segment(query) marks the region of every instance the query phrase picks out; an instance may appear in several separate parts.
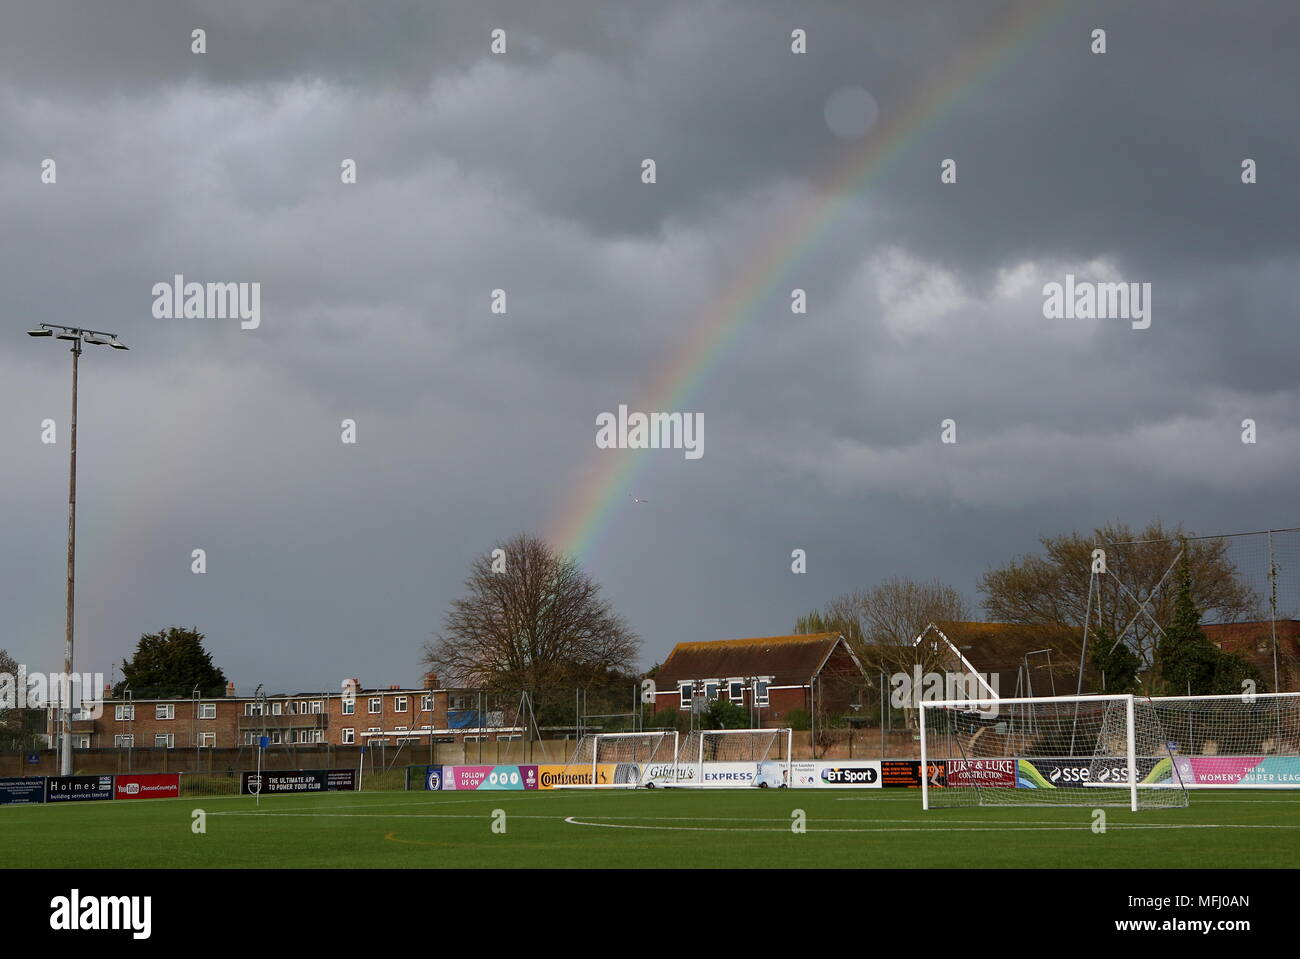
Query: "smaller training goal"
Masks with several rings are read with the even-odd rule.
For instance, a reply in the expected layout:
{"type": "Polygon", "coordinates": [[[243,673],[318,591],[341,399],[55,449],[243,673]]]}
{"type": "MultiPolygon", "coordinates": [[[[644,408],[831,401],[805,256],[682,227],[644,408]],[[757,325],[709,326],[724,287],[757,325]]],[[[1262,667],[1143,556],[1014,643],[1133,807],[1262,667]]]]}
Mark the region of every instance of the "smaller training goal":
{"type": "Polygon", "coordinates": [[[690,732],[679,748],[674,778],[669,781],[650,783],[675,788],[704,788],[787,787],[790,782],[792,746],[792,730],[788,728],[698,730],[690,732]]]}
{"type": "Polygon", "coordinates": [[[674,776],[679,737],[677,731],[648,731],[635,733],[592,733],[584,735],[560,773],[552,779],[552,788],[569,789],[635,788],[651,784],[652,779],[674,776]]]}
{"type": "Polygon", "coordinates": [[[1181,766],[1175,763],[1159,711],[1150,698],[1127,695],[1086,696],[934,701],[919,704],[923,808],[978,806],[1125,806],[1133,810],[1187,806],[1188,800],[1181,766]]]}

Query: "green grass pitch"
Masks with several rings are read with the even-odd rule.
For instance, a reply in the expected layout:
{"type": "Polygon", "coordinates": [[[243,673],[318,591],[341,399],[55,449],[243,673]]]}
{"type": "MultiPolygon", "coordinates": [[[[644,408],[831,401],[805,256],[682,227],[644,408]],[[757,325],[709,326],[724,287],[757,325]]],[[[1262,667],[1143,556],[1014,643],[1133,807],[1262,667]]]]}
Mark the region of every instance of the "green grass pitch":
{"type": "Polygon", "coordinates": [[[1300,864],[1300,795],[1276,791],[1195,793],[1188,808],[1140,812],[1108,809],[1105,834],[1093,832],[1093,810],[1080,808],[987,808],[922,811],[917,791],[718,790],[565,791],[548,792],[377,792],[265,797],[194,797],[175,800],[112,801],[0,807],[0,860],[11,866],[74,868],[200,867],[217,868],[335,867],[458,868],[670,867],[973,868],[1278,868],[1300,864]],[[206,812],[206,833],[191,832],[192,811],[206,812]],[[806,832],[797,835],[791,828],[795,809],[806,815],[806,832]],[[492,831],[494,810],[504,811],[504,833],[492,831]]]}

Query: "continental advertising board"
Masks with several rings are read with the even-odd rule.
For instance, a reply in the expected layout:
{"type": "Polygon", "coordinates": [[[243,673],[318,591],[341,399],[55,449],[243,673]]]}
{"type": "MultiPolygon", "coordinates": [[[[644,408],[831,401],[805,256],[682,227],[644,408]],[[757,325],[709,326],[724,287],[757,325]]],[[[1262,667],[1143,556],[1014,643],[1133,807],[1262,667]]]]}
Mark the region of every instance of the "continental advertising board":
{"type": "MultiPolygon", "coordinates": [[[[558,786],[591,785],[593,776],[590,766],[568,766],[560,764],[537,765],[537,788],[543,790],[552,789],[558,786]]],[[[631,763],[608,764],[597,764],[595,772],[595,782],[599,785],[612,785],[624,782],[635,782],[639,777],[639,767],[631,763]]]]}

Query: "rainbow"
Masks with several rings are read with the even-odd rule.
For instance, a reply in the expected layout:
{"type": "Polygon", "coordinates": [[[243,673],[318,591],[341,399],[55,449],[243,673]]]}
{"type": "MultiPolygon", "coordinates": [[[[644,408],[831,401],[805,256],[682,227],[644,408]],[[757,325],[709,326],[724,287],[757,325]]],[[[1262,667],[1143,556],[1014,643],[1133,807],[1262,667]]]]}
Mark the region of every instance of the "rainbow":
{"type": "MultiPolygon", "coordinates": [[[[790,274],[851,208],[854,200],[915,143],[953,111],[983,78],[995,71],[1065,9],[1069,0],[1021,3],[1003,18],[989,20],[977,36],[954,53],[944,66],[894,104],[882,104],[878,121],[866,138],[850,147],[816,183],[812,200],[801,204],[789,219],[762,233],[771,239],[754,249],[722,294],[700,312],[692,331],[654,376],[641,401],[629,407],[649,411],[687,410],[691,398],[740,335],[774,294],[787,289],[790,274]]],[[[592,465],[566,499],[546,535],[551,545],[582,562],[590,559],[612,516],[629,505],[634,483],[655,455],[655,451],[599,450],[592,465]]],[[[939,156],[933,162],[937,183],[939,156]]]]}

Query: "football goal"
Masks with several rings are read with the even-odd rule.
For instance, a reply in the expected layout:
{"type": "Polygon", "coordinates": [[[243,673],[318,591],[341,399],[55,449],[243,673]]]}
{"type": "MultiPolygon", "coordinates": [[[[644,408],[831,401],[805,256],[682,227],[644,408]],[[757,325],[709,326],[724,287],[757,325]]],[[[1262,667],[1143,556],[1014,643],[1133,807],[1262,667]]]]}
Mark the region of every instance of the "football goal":
{"type": "Polygon", "coordinates": [[[657,784],[678,788],[693,788],[784,787],[789,785],[792,748],[792,730],[788,728],[768,729],[728,729],[691,731],[679,748],[674,778],[657,784]]]}
{"type": "Polygon", "coordinates": [[[635,788],[649,784],[651,777],[674,776],[679,737],[677,731],[656,731],[635,733],[590,733],[582,737],[552,788],[635,788]]]}
{"type": "Polygon", "coordinates": [[[1152,697],[1153,705],[1182,780],[1188,789],[1300,789],[1300,692],[1228,695],[1152,697]]]}
{"type": "Polygon", "coordinates": [[[1123,695],[924,701],[919,708],[922,798],[924,809],[975,806],[1126,806],[1132,810],[1186,806],[1189,800],[1156,707],[1149,698],[1123,695]]]}

